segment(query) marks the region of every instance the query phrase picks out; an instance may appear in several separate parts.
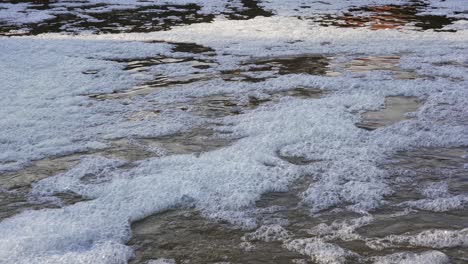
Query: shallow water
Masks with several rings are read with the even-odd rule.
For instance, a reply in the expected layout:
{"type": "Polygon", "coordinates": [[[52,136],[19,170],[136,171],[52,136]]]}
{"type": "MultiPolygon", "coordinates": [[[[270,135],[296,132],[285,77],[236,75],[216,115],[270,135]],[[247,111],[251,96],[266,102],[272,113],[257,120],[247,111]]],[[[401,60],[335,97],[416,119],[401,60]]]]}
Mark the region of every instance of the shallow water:
{"type": "MultiPolygon", "coordinates": [[[[243,230],[222,222],[207,221],[196,210],[181,208],[148,217],[132,225],[133,237],[129,243],[135,250],[136,258],[130,263],[145,263],[146,260],[162,258],[174,259],[179,263],[215,263],[219,262],[238,263],[314,263],[300,255],[286,251],[282,243],[283,239],[276,233],[271,234],[272,241],[267,242],[258,237],[252,236],[249,230],[243,230]]],[[[466,171],[460,167],[466,161],[467,148],[445,149],[424,149],[398,153],[386,164],[387,170],[396,171],[403,168],[409,172],[424,174],[408,181],[409,186],[401,185],[394,194],[388,197],[389,204],[372,214],[373,221],[353,230],[348,238],[339,236],[330,240],[346,249],[359,253],[362,257],[354,260],[350,259],[345,263],[371,263],[370,258],[390,254],[395,250],[375,250],[366,246],[366,241],[391,235],[400,234],[409,235],[432,229],[443,229],[460,230],[468,227],[468,212],[456,210],[438,213],[427,211],[403,211],[395,205],[405,200],[418,197],[417,187],[440,180],[437,173],[439,169],[451,169],[463,174],[458,176],[466,179],[466,171]]],[[[307,208],[301,205],[300,194],[313,182],[313,178],[305,178],[292,184],[287,192],[265,193],[250,213],[258,220],[260,225],[269,225],[280,224],[288,233],[287,240],[296,237],[314,237],[310,231],[319,224],[330,224],[360,218],[360,214],[346,213],[324,213],[313,216],[307,213],[307,208]]],[[[463,263],[468,256],[464,250],[447,248],[441,250],[451,258],[451,263],[463,263]]],[[[394,248],[398,248],[422,252],[429,248],[395,244],[394,248]]],[[[468,185],[464,186],[450,180],[450,187],[461,193],[468,191],[468,185]]],[[[299,164],[308,164],[303,162],[295,162],[299,164]]]]}
{"type": "Polygon", "coordinates": [[[417,98],[405,97],[387,97],[385,100],[385,104],[384,108],[378,111],[372,111],[364,113],[362,116],[363,121],[356,124],[359,128],[362,128],[368,130],[375,130],[375,129],[393,124],[403,120],[410,119],[407,114],[417,111],[421,104],[417,98]]]}

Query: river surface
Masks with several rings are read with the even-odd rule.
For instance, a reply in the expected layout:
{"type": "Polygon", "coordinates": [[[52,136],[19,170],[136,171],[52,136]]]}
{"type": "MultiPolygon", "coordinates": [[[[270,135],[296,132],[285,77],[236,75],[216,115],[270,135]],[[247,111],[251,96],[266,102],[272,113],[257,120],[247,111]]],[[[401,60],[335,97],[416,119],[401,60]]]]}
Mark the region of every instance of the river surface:
{"type": "Polygon", "coordinates": [[[137,0],[7,0],[0,2],[0,248],[0,263],[104,263],[108,264],[303,263],[468,263],[468,5],[461,0],[433,1],[402,1],[196,0],[141,1],[137,0]]]}

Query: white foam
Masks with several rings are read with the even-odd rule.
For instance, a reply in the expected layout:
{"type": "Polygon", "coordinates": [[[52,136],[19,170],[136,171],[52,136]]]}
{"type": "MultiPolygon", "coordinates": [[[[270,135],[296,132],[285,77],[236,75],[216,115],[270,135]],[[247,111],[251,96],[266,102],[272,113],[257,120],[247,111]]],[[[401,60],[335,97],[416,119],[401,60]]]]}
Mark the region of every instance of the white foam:
{"type": "Polygon", "coordinates": [[[281,226],[281,225],[274,224],[272,225],[263,225],[254,232],[246,234],[241,238],[246,241],[250,241],[261,240],[266,242],[279,241],[283,241],[288,239],[292,236],[291,235],[288,231],[281,226]]]}
{"type": "Polygon", "coordinates": [[[454,230],[440,230],[427,230],[415,235],[391,235],[381,239],[369,240],[366,244],[370,247],[374,249],[381,250],[387,248],[399,247],[403,246],[421,247],[425,247],[437,249],[459,247],[468,247],[468,229],[454,230]]]}
{"type": "Polygon", "coordinates": [[[342,221],[335,221],[328,225],[324,223],[318,225],[308,231],[311,235],[319,236],[327,241],[331,240],[340,239],[344,241],[358,240],[362,239],[360,235],[356,233],[356,229],[364,226],[370,224],[373,220],[373,216],[363,216],[363,217],[342,221]]]}
{"type": "Polygon", "coordinates": [[[145,263],[147,264],[174,264],[177,262],[173,259],[169,259],[161,258],[162,259],[150,260],[145,263]]]}
{"type": "MultiPolygon", "coordinates": [[[[61,258],[76,262],[103,256],[103,262],[125,262],[131,257],[125,244],[130,238],[130,223],[147,216],[180,205],[192,205],[208,217],[225,220],[246,228],[257,228],[257,221],[249,212],[264,192],[286,191],[289,184],[305,175],[312,175],[316,181],[302,194],[303,202],[314,213],[336,207],[366,214],[386,203],[385,196],[393,192],[389,174],[379,166],[396,151],[419,147],[456,146],[468,144],[466,117],[467,84],[465,79],[454,81],[449,78],[460,74],[439,76],[435,79],[394,80],[383,72],[372,72],[361,75],[347,74],[337,77],[286,75],[257,84],[242,84],[215,80],[187,85],[173,90],[160,90],[126,103],[122,100],[93,100],[81,95],[95,92],[106,93],[128,89],[151,77],[138,78],[122,70],[124,66],[104,59],[154,56],[160,54],[171,55],[169,45],[140,41],[161,40],[196,42],[216,49],[218,54],[215,59],[226,67],[236,67],[245,58],[307,53],[345,54],[353,58],[357,52],[372,55],[411,53],[407,58],[422,57],[426,59],[405,63],[408,68],[420,68],[427,73],[437,68],[430,63],[437,57],[450,59],[455,51],[462,61],[466,60],[467,32],[448,33],[353,30],[314,27],[307,22],[292,18],[273,17],[234,22],[218,20],[211,24],[193,25],[168,31],[148,34],[124,34],[93,36],[72,36],[44,35],[39,37],[0,39],[2,83],[5,96],[1,97],[0,115],[8,117],[1,120],[1,170],[20,168],[34,159],[106,147],[111,139],[164,135],[185,131],[195,126],[206,126],[208,120],[180,111],[170,109],[149,120],[131,121],[127,118],[133,113],[179,102],[218,93],[241,97],[257,88],[263,93],[301,86],[315,87],[331,91],[322,98],[311,100],[286,97],[241,115],[216,120],[216,129],[241,139],[227,147],[198,155],[178,155],[147,159],[119,169],[120,161],[94,157],[84,160],[70,171],[36,183],[33,190],[37,194],[48,195],[64,191],[71,191],[92,199],[62,208],[26,211],[0,222],[0,258],[7,263],[25,263],[35,259],[44,264],[61,258]],[[414,114],[415,119],[401,122],[371,132],[356,128],[360,113],[382,107],[386,96],[396,95],[416,96],[425,100],[423,107],[414,114]],[[291,164],[277,155],[302,157],[315,162],[302,166],[291,164]],[[80,73],[96,68],[101,72],[95,76],[80,73]]],[[[320,263],[340,263],[357,255],[322,238],[289,240],[285,239],[287,248],[309,256],[320,263]]],[[[415,235],[388,237],[393,243],[439,248],[466,245],[466,230],[453,231],[439,230],[415,235]]],[[[337,228],[336,236],[327,226],[313,231],[322,236],[332,235],[345,240],[354,238],[356,226],[368,223],[364,222],[331,225],[331,229],[337,228]]],[[[187,65],[169,69],[186,73],[187,65]]],[[[373,248],[380,248],[380,239],[373,248]]]]}
{"type": "Polygon", "coordinates": [[[420,253],[397,253],[381,257],[375,258],[375,264],[427,264],[425,263],[441,264],[450,263],[450,259],[443,253],[439,251],[427,251],[420,253]]]}
{"type": "Polygon", "coordinates": [[[334,244],[324,242],[323,240],[315,238],[310,238],[306,239],[296,239],[285,243],[285,247],[289,250],[298,252],[299,253],[310,257],[312,261],[322,264],[341,263],[346,263],[347,259],[351,257],[357,257],[357,255],[334,244]]]}

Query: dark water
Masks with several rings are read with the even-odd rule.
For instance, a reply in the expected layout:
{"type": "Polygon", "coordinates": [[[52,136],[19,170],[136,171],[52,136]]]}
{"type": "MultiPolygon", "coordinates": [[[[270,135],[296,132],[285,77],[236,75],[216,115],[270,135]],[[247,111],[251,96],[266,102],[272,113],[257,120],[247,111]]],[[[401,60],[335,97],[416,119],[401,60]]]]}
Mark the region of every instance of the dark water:
{"type": "Polygon", "coordinates": [[[430,29],[439,30],[448,25],[452,24],[457,19],[444,16],[432,15],[418,15],[422,8],[428,6],[422,2],[409,5],[392,5],[365,7],[359,7],[350,9],[341,16],[334,16],[328,15],[316,20],[324,26],[331,26],[355,28],[362,27],[369,27],[374,30],[385,29],[397,29],[409,24],[411,24],[418,30],[428,30],[430,29]]]}
{"type": "MultiPolygon", "coordinates": [[[[45,10],[52,11],[54,18],[35,23],[28,23],[20,25],[0,20],[0,35],[35,35],[43,33],[55,33],[62,32],[75,33],[81,31],[96,33],[148,32],[166,30],[176,26],[197,23],[211,22],[217,16],[223,16],[229,19],[236,20],[252,19],[258,16],[268,17],[274,15],[272,11],[262,8],[259,0],[244,0],[228,2],[223,11],[218,13],[206,14],[201,11],[201,7],[195,4],[177,5],[163,5],[159,4],[142,6],[135,8],[107,10],[107,4],[93,4],[77,1],[71,1],[71,3],[81,3],[77,6],[68,6],[57,0],[7,0],[2,2],[15,4],[22,3],[33,4],[27,9],[32,10],[45,10]],[[66,12],[57,12],[65,8],[66,12]],[[106,11],[100,11],[103,7],[106,11]]],[[[389,29],[402,27],[410,23],[417,29],[422,30],[434,29],[439,30],[445,26],[453,23],[457,19],[444,16],[428,15],[417,15],[427,4],[421,1],[416,1],[409,5],[393,5],[351,8],[341,16],[322,16],[311,18],[323,26],[354,27],[369,27],[373,29],[389,29]],[[362,15],[363,11],[371,15],[362,15]]],[[[298,7],[304,9],[310,8],[306,5],[298,7]]]]}
{"type": "Polygon", "coordinates": [[[8,0],[2,2],[15,4],[22,3],[33,4],[27,9],[34,10],[46,10],[53,11],[54,18],[49,19],[36,23],[28,23],[21,25],[0,21],[0,35],[35,35],[43,33],[56,33],[61,32],[74,33],[80,31],[85,31],[95,33],[115,33],[148,32],[167,30],[175,26],[185,25],[210,22],[217,16],[221,15],[234,20],[242,20],[249,19],[259,16],[271,16],[272,13],[261,8],[258,3],[260,1],[248,0],[244,0],[240,1],[240,5],[236,4],[228,4],[225,8],[224,12],[219,13],[207,14],[201,12],[201,6],[194,4],[174,5],[162,4],[146,5],[135,8],[116,8],[112,10],[101,11],[100,9],[104,9],[108,7],[106,4],[90,4],[84,1],[69,1],[72,3],[80,3],[80,6],[69,6],[58,0],[8,0]],[[64,13],[60,11],[64,9],[68,10],[64,13]]]}

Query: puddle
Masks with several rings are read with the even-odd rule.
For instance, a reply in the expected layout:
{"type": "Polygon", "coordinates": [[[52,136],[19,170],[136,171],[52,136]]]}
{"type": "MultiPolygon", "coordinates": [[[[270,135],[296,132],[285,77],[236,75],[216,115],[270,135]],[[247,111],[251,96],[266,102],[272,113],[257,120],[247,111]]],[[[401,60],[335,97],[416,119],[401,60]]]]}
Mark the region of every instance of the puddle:
{"type": "Polygon", "coordinates": [[[371,131],[381,127],[385,127],[403,120],[411,119],[405,115],[408,113],[417,111],[420,106],[421,106],[421,102],[417,98],[411,97],[395,96],[385,98],[385,106],[382,110],[365,112],[362,116],[362,121],[356,124],[357,127],[371,131]]]}
{"type": "Polygon", "coordinates": [[[419,30],[426,30],[430,29],[439,30],[448,25],[452,24],[456,19],[444,16],[432,15],[417,15],[425,4],[418,3],[420,4],[408,5],[393,5],[377,6],[359,7],[350,9],[343,15],[338,17],[332,16],[325,16],[318,20],[321,24],[325,26],[348,27],[352,28],[367,27],[373,30],[388,29],[397,29],[405,26],[410,25],[419,30]]]}

